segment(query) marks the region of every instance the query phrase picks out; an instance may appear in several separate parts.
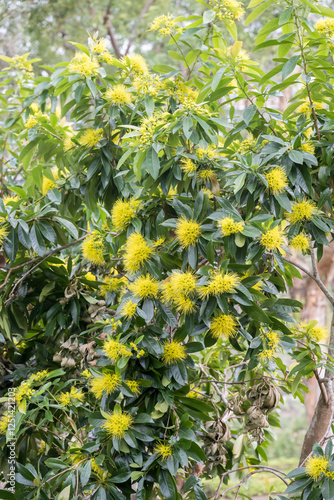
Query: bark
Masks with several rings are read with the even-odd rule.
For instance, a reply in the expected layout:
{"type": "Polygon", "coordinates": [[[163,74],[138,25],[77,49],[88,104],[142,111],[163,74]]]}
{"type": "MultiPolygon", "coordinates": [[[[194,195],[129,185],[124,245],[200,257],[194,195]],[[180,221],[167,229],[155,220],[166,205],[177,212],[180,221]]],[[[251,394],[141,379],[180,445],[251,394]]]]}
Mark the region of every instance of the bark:
{"type": "MultiPolygon", "coordinates": [[[[320,396],[310,426],[306,433],[303,444],[299,464],[301,466],[312,452],[312,447],[316,442],[321,444],[330,429],[333,417],[333,374],[328,370],[326,370],[323,382],[324,383],[328,401],[325,402],[322,393],[320,396]]],[[[333,315],[329,345],[334,347],[334,315],[333,315]]]]}

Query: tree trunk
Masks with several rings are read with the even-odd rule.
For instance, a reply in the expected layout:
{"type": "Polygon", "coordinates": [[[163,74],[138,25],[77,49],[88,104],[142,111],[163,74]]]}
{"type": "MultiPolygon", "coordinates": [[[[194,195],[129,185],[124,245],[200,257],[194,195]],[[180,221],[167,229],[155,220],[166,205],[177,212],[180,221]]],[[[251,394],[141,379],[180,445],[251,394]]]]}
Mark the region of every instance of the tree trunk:
{"type": "MultiPolygon", "coordinates": [[[[305,436],[302,448],[299,465],[301,466],[312,452],[312,447],[316,442],[322,445],[322,442],[326,436],[330,428],[333,416],[333,375],[328,369],[325,372],[324,384],[328,400],[329,401],[325,402],[322,394],[320,395],[317,406],[310,425],[305,436]]],[[[333,315],[329,345],[334,347],[334,315],[333,315]]]]}

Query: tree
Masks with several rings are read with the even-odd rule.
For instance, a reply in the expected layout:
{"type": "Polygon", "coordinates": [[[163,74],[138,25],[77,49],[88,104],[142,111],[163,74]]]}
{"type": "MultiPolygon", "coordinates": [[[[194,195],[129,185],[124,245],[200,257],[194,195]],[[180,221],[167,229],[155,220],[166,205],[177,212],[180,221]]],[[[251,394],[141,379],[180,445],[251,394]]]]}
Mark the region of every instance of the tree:
{"type": "MultiPolygon", "coordinates": [[[[315,375],[321,391],[320,404],[332,419],[331,384],[332,357],[321,349],[327,332],[314,321],[299,325],[293,317],[303,304],[285,296],[300,266],[290,260],[289,247],[312,256],[313,272],[308,272],[332,304],[332,295],[317,275],[317,263],[334,230],[332,206],[333,99],[331,54],[334,29],[334,13],[329,8],[297,0],[284,2],[280,15],[263,26],[254,45],[257,50],[278,45],[277,66],[267,74],[250,59],[237,39],[235,23],[245,12],[238,2],[199,1],[206,9],[203,15],[176,20],[168,14],[157,17],[149,29],[169,39],[171,58],[183,63],[183,69],[161,63],[149,70],[146,61],[136,53],[117,60],[106,48],[105,41],[92,35],[87,47],[76,43],[78,52],[70,62],[44,68],[43,75],[35,77],[29,56],[1,57],[9,66],[2,74],[2,190],[0,235],[3,248],[1,264],[1,306],[3,395],[14,384],[17,407],[13,413],[10,405],[1,418],[2,446],[11,438],[14,413],[18,474],[15,496],[8,491],[5,498],[128,499],[136,492],[136,499],[205,499],[202,480],[220,475],[221,481],[215,499],[233,471],[249,476],[265,470],[282,478],[282,490],[288,482],[281,471],[262,465],[272,441],[271,426],[279,426],[278,405],[284,403],[284,393],[303,399],[306,388],[301,379],[315,375]],[[298,87],[284,113],[269,107],[268,100],[293,84],[298,87]],[[308,13],[331,16],[312,25],[307,19],[308,13]],[[241,117],[236,112],[237,103],[246,98],[249,104],[241,117]],[[291,371],[279,354],[285,352],[296,362],[291,371]],[[221,29],[227,30],[235,42],[228,43],[221,29]],[[272,80],[281,73],[282,83],[272,80]]],[[[318,420],[316,437],[308,434],[303,451],[307,466],[296,472],[287,492],[328,498],[334,484],[331,474],[330,443],[323,454],[319,443],[311,454],[315,440],[331,443],[318,420]]],[[[245,24],[255,21],[275,1],[253,2],[245,24]]],[[[2,469],[7,473],[4,452],[2,469]]]]}

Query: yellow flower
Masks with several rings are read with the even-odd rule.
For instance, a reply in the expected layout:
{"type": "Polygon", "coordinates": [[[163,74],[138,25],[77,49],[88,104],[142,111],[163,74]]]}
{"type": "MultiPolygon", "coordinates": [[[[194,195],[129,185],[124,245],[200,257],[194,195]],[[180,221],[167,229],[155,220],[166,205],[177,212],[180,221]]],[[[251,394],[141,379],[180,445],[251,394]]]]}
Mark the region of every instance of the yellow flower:
{"type": "Polygon", "coordinates": [[[9,423],[13,417],[10,416],[8,412],[5,412],[0,418],[0,435],[6,435],[9,423]]]}
{"type": "Polygon", "coordinates": [[[103,138],[103,129],[99,129],[95,130],[93,128],[89,128],[85,130],[85,131],[81,136],[79,140],[79,142],[82,146],[87,147],[92,147],[96,146],[99,141],[103,138]]]}
{"type": "Polygon", "coordinates": [[[216,179],[216,175],[214,171],[209,169],[203,169],[205,170],[200,170],[197,174],[197,179],[204,180],[214,180],[216,179]]]}
{"type": "Polygon", "coordinates": [[[127,319],[133,318],[136,314],[137,303],[134,303],[130,300],[128,300],[122,307],[121,311],[121,315],[125,317],[127,319]]]}
{"type": "MultiPolygon", "coordinates": [[[[42,183],[42,194],[45,195],[47,194],[48,190],[52,189],[56,187],[56,183],[52,180],[45,176],[43,176],[42,183]]],[[[58,180],[59,176],[58,169],[58,167],[56,166],[51,169],[51,173],[54,179],[54,180],[58,180]]]]}
{"type": "Polygon", "coordinates": [[[99,68],[99,64],[97,59],[93,58],[82,52],[77,53],[68,66],[69,71],[80,74],[84,76],[89,77],[97,74],[99,68]]]}
{"type": "Polygon", "coordinates": [[[171,364],[177,363],[178,361],[182,361],[186,359],[187,355],[187,352],[185,346],[180,343],[175,341],[171,341],[171,342],[164,345],[164,351],[163,362],[168,365],[171,364]]]}
{"type": "Polygon", "coordinates": [[[176,236],[180,243],[183,248],[187,248],[195,244],[198,240],[201,234],[201,228],[200,224],[192,220],[192,219],[188,221],[184,216],[178,219],[176,226],[176,236]]]}
{"type": "Polygon", "coordinates": [[[127,271],[133,273],[137,272],[140,268],[149,258],[153,252],[153,250],[147,243],[144,237],[140,233],[134,232],[128,237],[125,248],[124,261],[124,266],[127,271]]]}
{"type": "Polygon", "coordinates": [[[219,20],[225,20],[230,23],[241,18],[244,14],[244,10],[242,4],[236,0],[209,0],[209,4],[216,13],[219,20]]]}
{"type": "Polygon", "coordinates": [[[106,41],[104,38],[98,39],[97,40],[96,35],[94,35],[94,38],[89,38],[88,43],[90,47],[92,52],[95,52],[100,55],[104,53],[106,50],[106,41]]]}
{"type": "Polygon", "coordinates": [[[233,219],[232,217],[225,217],[225,218],[218,221],[218,226],[221,230],[223,234],[223,236],[228,236],[235,233],[241,232],[244,228],[243,224],[240,222],[236,223],[233,219]]]}
{"type": "Polygon", "coordinates": [[[189,296],[195,292],[196,286],[196,277],[190,272],[181,273],[181,272],[174,271],[170,277],[163,283],[162,288],[164,300],[167,302],[172,301],[179,311],[186,314],[194,312],[196,308],[195,300],[192,300],[189,296]]]}
{"type": "Polygon", "coordinates": [[[166,445],[160,442],[154,446],[154,453],[158,454],[163,459],[161,460],[165,460],[169,457],[172,456],[172,446],[170,445],[166,445]]]}
{"type": "Polygon", "coordinates": [[[290,245],[292,247],[296,250],[305,251],[309,249],[310,247],[310,243],[309,239],[306,235],[302,234],[300,234],[296,236],[291,240],[290,245]]]}
{"type": "Polygon", "coordinates": [[[6,195],[3,197],[3,201],[4,205],[6,205],[10,203],[15,203],[19,201],[19,197],[16,195],[8,194],[10,195],[6,195]]]}
{"type": "Polygon", "coordinates": [[[95,377],[90,381],[90,390],[94,395],[97,399],[101,399],[104,394],[108,395],[112,394],[115,390],[119,388],[121,384],[121,379],[120,375],[116,374],[111,374],[102,374],[101,376],[95,377]]]}
{"type": "Polygon", "coordinates": [[[327,471],[328,473],[329,463],[327,457],[323,456],[315,456],[313,455],[307,459],[305,464],[306,470],[306,474],[311,477],[314,481],[316,481],[320,479],[322,475],[326,474],[327,471]]]}
{"type": "Polygon", "coordinates": [[[307,115],[311,113],[312,107],[315,110],[323,109],[323,104],[319,102],[313,102],[311,107],[309,100],[307,100],[297,108],[297,112],[307,115]]]}
{"type": "MultiPolygon", "coordinates": [[[[140,149],[144,151],[146,150],[147,146],[153,144],[155,131],[161,125],[167,126],[167,120],[168,112],[161,112],[152,114],[149,118],[145,118],[141,121],[140,132],[141,136],[140,137],[140,149]]],[[[160,130],[164,127],[160,127],[162,128],[158,130],[160,130]]],[[[134,84],[135,87],[135,81],[134,84]]]]}
{"type": "Polygon", "coordinates": [[[117,105],[127,104],[131,104],[132,100],[132,95],[131,93],[127,91],[127,87],[126,86],[122,84],[117,84],[119,85],[116,85],[112,88],[108,88],[105,94],[105,98],[113,103],[117,105]]]}
{"type": "Polygon", "coordinates": [[[218,296],[223,293],[233,293],[239,284],[240,282],[240,278],[236,274],[228,272],[224,275],[217,271],[212,274],[212,275],[207,285],[200,287],[199,293],[201,298],[206,298],[211,295],[214,296],[218,296]]]}
{"type": "Polygon", "coordinates": [[[210,329],[212,336],[216,338],[223,337],[227,339],[235,335],[237,331],[237,322],[232,315],[220,314],[219,316],[212,319],[211,322],[210,329]]]}
{"type": "Polygon", "coordinates": [[[315,151],[315,145],[309,142],[302,144],[301,147],[302,150],[313,155],[314,155],[315,151]]]}
{"type": "Polygon", "coordinates": [[[2,245],[5,239],[8,234],[8,231],[3,227],[1,227],[0,230],[0,245],[2,245]]]}
{"type": "Polygon", "coordinates": [[[108,64],[108,65],[112,65],[113,64],[115,60],[113,56],[110,54],[111,53],[107,51],[103,53],[102,56],[104,60],[104,62],[108,64]]]}
{"type": "Polygon", "coordinates": [[[77,389],[73,386],[72,385],[70,392],[64,393],[65,392],[60,393],[58,397],[59,401],[63,407],[70,405],[72,403],[73,405],[73,401],[77,400],[81,402],[84,400],[84,395],[82,391],[82,390],[77,389]]]}
{"type": "Polygon", "coordinates": [[[259,359],[262,361],[266,361],[271,359],[274,358],[275,352],[277,351],[277,347],[279,344],[279,338],[278,333],[272,330],[270,330],[265,334],[266,340],[267,348],[262,351],[262,352],[258,354],[259,359]]]}
{"type": "Polygon", "coordinates": [[[269,173],[265,174],[266,180],[267,180],[269,189],[275,194],[277,194],[283,192],[288,185],[288,181],[284,168],[280,167],[275,167],[277,168],[272,169],[269,173]]]}
{"type": "Polygon", "coordinates": [[[137,74],[146,74],[148,73],[148,69],[146,61],[141,55],[133,53],[128,55],[127,56],[120,59],[120,62],[125,65],[129,65],[132,71],[137,74]]]}
{"type": "Polygon", "coordinates": [[[36,114],[39,110],[39,105],[36,103],[32,103],[30,106],[30,107],[34,114],[36,114]]]}
{"type": "Polygon", "coordinates": [[[103,279],[103,285],[101,285],[99,291],[99,295],[106,297],[108,293],[119,292],[126,288],[128,281],[126,277],[114,277],[114,276],[118,274],[116,270],[115,275],[107,276],[103,279]]]}
{"type": "Polygon", "coordinates": [[[137,381],[127,380],[125,382],[128,386],[130,389],[135,395],[136,396],[140,394],[140,386],[138,382],[137,381]]]}
{"type": "Polygon", "coordinates": [[[104,264],[103,251],[104,246],[101,234],[96,231],[91,232],[85,239],[82,244],[82,251],[83,257],[91,262],[96,265],[100,265],[104,264]]]}
{"type": "Polygon", "coordinates": [[[238,151],[241,155],[246,154],[251,151],[254,151],[255,148],[257,143],[256,139],[254,139],[252,134],[249,134],[249,135],[246,139],[241,142],[239,147],[238,151]]]}
{"type": "Polygon", "coordinates": [[[25,124],[25,128],[28,129],[30,129],[34,127],[38,124],[38,121],[36,117],[30,114],[25,124]]]}
{"type": "Polygon", "coordinates": [[[64,140],[63,144],[63,148],[65,152],[66,152],[73,148],[75,145],[70,137],[66,137],[64,140]]]}
{"type": "MultiPolygon", "coordinates": [[[[133,86],[138,94],[144,96],[148,94],[153,97],[156,97],[160,91],[164,89],[164,83],[160,80],[158,76],[155,76],[148,73],[142,73],[136,75],[133,81],[133,86]]],[[[150,120],[145,123],[150,124],[150,120]]],[[[147,119],[148,121],[153,115],[147,119]]],[[[155,116],[153,120],[155,120],[155,116]]],[[[154,125],[157,126],[157,124],[154,125]]]]}
{"type": "Polygon", "coordinates": [[[307,336],[312,340],[318,343],[319,342],[323,342],[327,339],[328,335],[328,332],[326,328],[320,326],[316,326],[311,329],[311,330],[307,332],[307,336]]]}
{"type": "Polygon", "coordinates": [[[142,299],[153,298],[157,298],[158,294],[158,282],[153,278],[149,275],[141,276],[134,281],[129,287],[129,288],[133,293],[135,297],[142,299]]]}
{"type": "Polygon", "coordinates": [[[190,158],[183,158],[181,161],[181,168],[184,173],[189,175],[197,171],[197,167],[190,158]]]}
{"type": "Polygon", "coordinates": [[[91,465],[92,471],[94,471],[99,477],[103,479],[104,477],[108,475],[108,473],[101,468],[96,462],[94,458],[91,461],[91,465]]]}
{"type": "Polygon", "coordinates": [[[261,240],[262,245],[268,250],[276,250],[281,251],[281,247],[284,243],[284,235],[283,230],[280,226],[276,226],[275,228],[268,230],[262,235],[261,240]]]}
{"type": "Polygon", "coordinates": [[[293,204],[292,208],[291,213],[287,213],[287,217],[292,224],[296,223],[305,219],[310,219],[316,212],[316,206],[314,202],[310,200],[303,199],[301,202],[297,202],[293,204]]]}
{"type": "Polygon", "coordinates": [[[169,282],[171,286],[174,293],[176,294],[180,292],[183,292],[187,294],[194,291],[196,287],[196,278],[192,272],[182,272],[174,271],[170,277],[169,282]]]}
{"type": "Polygon", "coordinates": [[[128,201],[117,200],[114,204],[111,213],[112,220],[113,224],[118,232],[122,232],[128,227],[131,221],[136,215],[136,210],[140,202],[134,200],[128,201]]]}
{"type": "Polygon", "coordinates": [[[80,374],[84,377],[87,378],[87,379],[92,377],[92,374],[88,371],[90,370],[86,369],[80,374]]]}
{"type": "Polygon", "coordinates": [[[133,356],[131,352],[125,345],[118,341],[108,338],[103,344],[103,348],[106,353],[106,355],[111,361],[116,362],[122,357],[128,357],[133,356]]]}
{"type": "Polygon", "coordinates": [[[115,413],[115,412],[108,415],[102,427],[106,430],[109,435],[114,438],[119,439],[123,438],[127,431],[131,427],[133,420],[129,414],[125,413],[115,413]]]}
{"type": "Polygon", "coordinates": [[[150,26],[150,30],[154,31],[158,31],[159,33],[162,37],[169,35],[171,35],[176,24],[174,20],[172,15],[168,14],[169,15],[163,15],[156,17],[153,21],[150,26]]]}
{"type": "Polygon", "coordinates": [[[334,20],[331,18],[320,19],[316,24],[315,22],[315,27],[318,32],[324,35],[329,38],[334,38],[334,20]]]}
{"type": "Polygon", "coordinates": [[[84,278],[90,281],[96,281],[96,276],[91,273],[92,272],[87,272],[84,276],[84,278]]]}

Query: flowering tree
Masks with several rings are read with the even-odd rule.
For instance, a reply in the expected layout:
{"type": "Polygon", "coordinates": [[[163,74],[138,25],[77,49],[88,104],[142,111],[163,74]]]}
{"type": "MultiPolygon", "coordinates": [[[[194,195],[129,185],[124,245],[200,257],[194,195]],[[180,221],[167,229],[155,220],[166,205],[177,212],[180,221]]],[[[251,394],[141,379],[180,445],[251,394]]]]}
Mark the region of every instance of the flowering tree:
{"type": "MultiPolygon", "coordinates": [[[[149,70],[146,61],[136,53],[119,60],[106,50],[104,40],[90,37],[88,47],[78,44],[74,60],[54,67],[44,66],[41,76],[34,77],[32,64],[27,55],[3,59],[10,65],[2,74],[2,135],[0,233],[3,250],[0,263],[3,395],[12,384],[16,389],[16,410],[7,410],[1,418],[1,446],[13,437],[11,427],[14,420],[18,471],[15,495],[10,487],[0,498],[31,499],[128,499],[135,493],[137,499],[206,499],[202,480],[218,476],[222,478],[215,499],[233,470],[248,476],[266,469],[282,479],[282,492],[289,483],[281,471],[261,465],[273,440],[271,426],[279,426],[278,405],[284,405],[284,394],[292,394],[303,402],[304,378],[315,375],[322,389],[314,424],[307,433],[301,457],[306,466],[294,472],[286,493],[298,498],[333,498],[331,439],[325,438],[332,419],[332,357],[320,348],[328,333],[314,321],[299,325],[295,318],[302,304],[283,295],[300,274],[290,257],[290,248],[311,255],[313,272],[306,269],[333,306],[334,298],[318,276],[317,263],[332,236],[333,113],[332,62],[334,11],[305,0],[288,0],[280,5],[281,13],[264,26],[255,42],[255,50],[278,46],[274,68],[267,74],[241,49],[234,22],[246,13],[237,0],[198,0],[205,8],[203,15],[177,19],[165,14],[154,20],[150,29],[171,40],[171,66],[159,65],[149,70]],[[293,98],[283,113],[271,107],[270,99],[293,85],[293,98]],[[240,117],[235,104],[245,98],[249,104],[240,117]],[[285,351],[295,363],[290,370],[280,356],[285,351]]],[[[275,0],[251,1],[246,25],[260,16],[275,0]]],[[[3,470],[8,473],[4,452],[3,470]]]]}

